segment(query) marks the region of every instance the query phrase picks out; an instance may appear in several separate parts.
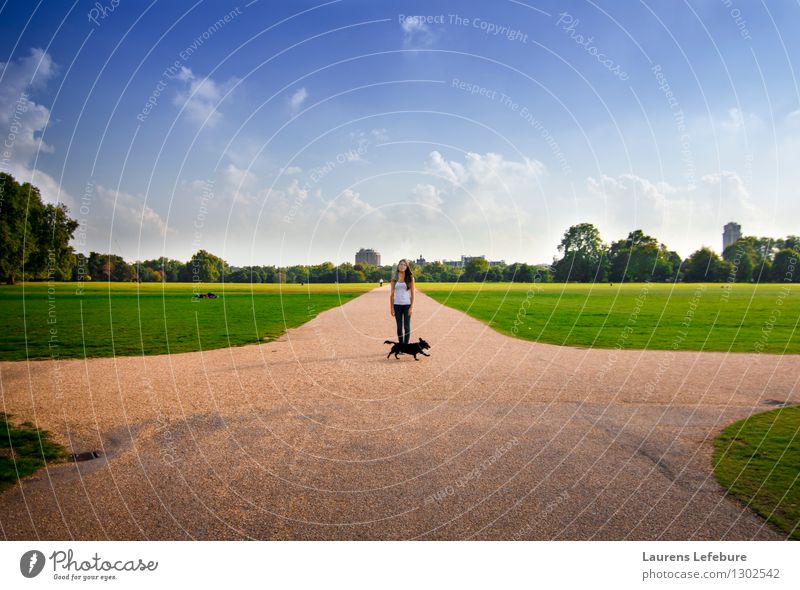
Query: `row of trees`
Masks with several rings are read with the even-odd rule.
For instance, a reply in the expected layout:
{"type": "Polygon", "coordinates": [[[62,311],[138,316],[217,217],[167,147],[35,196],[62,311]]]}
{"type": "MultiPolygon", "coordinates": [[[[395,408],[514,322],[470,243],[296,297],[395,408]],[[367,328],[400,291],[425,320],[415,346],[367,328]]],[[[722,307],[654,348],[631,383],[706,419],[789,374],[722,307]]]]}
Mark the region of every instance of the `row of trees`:
{"type": "MultiPolygon", "coordinates": [[[[381,279],[389,280],[392,270],[391,265],[378,267],[367,264],[356,264],[344,263],[337,266],[330,262],[314,265],[299,265],[286,267],[260,266],[232,267],[222,259],[204,250],[199,250],[187,262],[166,258],[147,260],[130,264],[117,255],[93,252],[87,257],[77,254],[77,263],[73,269],[72,280],[160,282],[184,282],[279,283],[332,283],[377,282],[381,279]]],[[[552,282],[552,274],[549,268],[519,263],[489,267],[487,260],[473,260],[463,268],[458,268],[438,262],[429,263],[414,269],[417,280],[428,282],[435,281],[475,281],[479,280],[528,282],[539,281],[552,282]]]]}
{"type": "MultiPolygon", "coordinates": [[[[69,218],[67,206],[44,204],[38,189],[28,183],[20,185],[8,174],[0,173],[0,280],[11,284],[22,278],[30,280],[89,280],[93,281],[287,283],[375,282],[390,279],[391,267],[347,263],[336,266],[330,262],[314,265],[233,267],[220,257],[200,249],[186,262],[165,258],[128,263],[118,255],[92,252],[87,256],[76,252],[69,243],[78,227],[78,221],[69,218]]],[[[462,268],[438,262],[427,263],[414,269],[417,279],[424,282],[477,281],[552,282],[666,282],[675,281],[698,282],[800,282],[800,269],[794,271],[800,257],[800,238],[792,236],[782,239],[744,237],[725,249],[721,257],[708,248],[701,248],[684,260],[679,255],[640,230],[633,231],[624,239],[605,245],[597,228],[588,222],[569,227],[558,246],[559,255],[550,267],[521,263],[490,265],[486,259],[473,258],[462,268]]]]}
{"type": "Polygon", "coordinates": [[[563,256],[552,264],[554,281],[594,282],[599,281],[624,282],[665,281],[710,282],[800,282],[800,269],[794,270],[800,260],[800,237],[792,235],[782,239],[746,236],[727,247],[721,257],[705,246],[693,253],[685,260],[652,237],[639,230],[629,233],[626,239],[616,241],[609,245],[604,244],[596,227],[588,222],[571,227],[566,231],[558,248],[563,256]]]}
{"type": "MultiPolygon", "coordinates": [[[[438,262],[427,263],[414,269],[417,280],[424,282],[479,281],[540,282],[675,282],[800,282],[800,268],[793,270],[800,260],[800,238],[793,236],[782,239],[744,237],[727,248],[721,257],[708,248],[700,248],[685,260],[652,237],[638,230],[609,245],[603,244],[596,228],[590,224],[579,224],[566,231],[558,249],[563,255],[550,266],[539,266],[522,263],[490,265],[486,259],[473,258],[462,268],[438,262]]],[[[232,267],[222,259],[201,249],[187,262],[163,258],[128,264],[119,256],[92,252],[86,260],[79,254],[72,275],[73,280],[101,280],[155,282],[185,281],[253,283],[290,283],[373,282],[390,279],[391,267],[346,263],[336,266],[329,261],[318,265],[232,267]]]]}

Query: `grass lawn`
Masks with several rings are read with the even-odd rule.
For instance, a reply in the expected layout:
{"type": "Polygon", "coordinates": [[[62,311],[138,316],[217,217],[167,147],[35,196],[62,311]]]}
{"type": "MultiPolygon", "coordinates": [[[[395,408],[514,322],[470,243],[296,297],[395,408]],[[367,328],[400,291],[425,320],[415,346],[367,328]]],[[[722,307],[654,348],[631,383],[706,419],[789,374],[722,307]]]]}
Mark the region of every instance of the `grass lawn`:
{"type": "Polygon", "coordinates": [[[16,360],[30,358],[76,358],[121,355],[161,354],[203,350],[254,343],[279,337],[289,328],[305,323],[323,311],[339,305],[375,287],[371,284],[315,284],[311,285],[245,284],[201,284],[198,292],[215,292],[219,299],[192,300],[195,285],[191,283],[86,283],[81,293],[78,283],[53,283],[53,294],[48,293],[48,283],[28,283],[12,286],[0,286],[0,360],[16,360]]]}
{"type": "Polygon", "coordinates": [[[0,412],[0,492],[15,483],[20,479],[31,474],[45,466],[45,462],[49,463],[62,462],[67,458],[67,452],[62,446],[50,441],[48,432],[36,429],[34,425],[28,422],[16,426],[9,423],[9,416],[0,412]]]}
{"type": "Polygon", "coordinates": [[[734,495],[738,497],[759,514],[795,539],[800,539],[800,407],[794,406],[757,414],[729,426],[715,439],[714,466],[717,479],[734,495]]]}
{"type": "Polygon", "coordinates": [[[530,340],[559,345],[608,348],[696,350],[777,353],[800,353],[800,285],[778,284],[625,284],[535,284],[513,283],[420,283],[417,288],[441,303],[465,312],[500,332],[530,340]]]}

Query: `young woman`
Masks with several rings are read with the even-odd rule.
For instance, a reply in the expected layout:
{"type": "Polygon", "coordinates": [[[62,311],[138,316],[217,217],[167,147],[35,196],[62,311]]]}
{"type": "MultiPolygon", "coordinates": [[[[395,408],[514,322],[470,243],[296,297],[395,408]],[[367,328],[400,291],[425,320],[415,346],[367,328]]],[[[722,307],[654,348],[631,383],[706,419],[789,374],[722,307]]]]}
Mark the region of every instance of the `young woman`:
{"type": "Polygon", "coordinates": [[[412,315],[414,299],[414,277],[406,259],[401,259],[397,265],[397,269],[393,276],[391,281],[390,302],[390,312],[396,321],[398,342],[408,344],[410,335],[410,316],[412,315]]]}

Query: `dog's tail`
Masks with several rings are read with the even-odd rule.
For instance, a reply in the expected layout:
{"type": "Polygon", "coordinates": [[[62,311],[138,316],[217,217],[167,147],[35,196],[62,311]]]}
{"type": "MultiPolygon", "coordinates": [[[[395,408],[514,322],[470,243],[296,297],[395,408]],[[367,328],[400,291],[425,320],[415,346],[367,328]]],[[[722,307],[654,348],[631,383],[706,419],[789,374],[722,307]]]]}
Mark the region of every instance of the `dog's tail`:
{"type": "Polygon", "coordinates": [[[384,344],[395,344],[397,343],[389,340],[385,340],[384,344]]]}

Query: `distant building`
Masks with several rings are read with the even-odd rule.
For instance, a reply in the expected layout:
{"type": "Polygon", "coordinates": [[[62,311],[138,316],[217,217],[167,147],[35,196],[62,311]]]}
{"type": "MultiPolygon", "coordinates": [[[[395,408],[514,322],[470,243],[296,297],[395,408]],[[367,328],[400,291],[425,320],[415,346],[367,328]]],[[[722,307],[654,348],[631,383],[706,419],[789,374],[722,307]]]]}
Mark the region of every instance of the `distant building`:
{"type": "MultiPolygon", "coordinates": [[[[460,260],[444,260],[441,262],[445,265],[455,267],[463,267],[467,264],[472,260],[482,259],[484,260],[487,258],[483,255],[471,256],[462,255],[460,260]]],[[[497,260],[495,261],[488,261],[490,267],[493,266],[504,265],[506,261],[502,260],[497,260]]]]}
{"type": "Polygon", "coordinates": [[[420,255],[418,259],[416,259],[415,263],[417,266],[421,266],[426,264],[427,263],[426,259],[423,258],[421,254],[420,255]]]}
{"type": "Polygon", "coordinates": [[[367,249],[361,248],[355,255],[355,264],[369,264],[373,266],[381,266],[381,257],[380,253],[372,249],[367,249]]]}
{"type": "MultiPolygon", "coordinates": [[[[465,256],[461,255],[461,260],[442,260],[442,265],[449,266],[462,267],[474,257],[470,256],[465,256]]],[[[482,258],[480,255],[478,258],[482,258]]]]}
{"type": "Polygon", "coordinates": [[[730,222],[724,226],[723,239],[723,251],[742,237],[740,224],[734,222],[730,222]]]}

